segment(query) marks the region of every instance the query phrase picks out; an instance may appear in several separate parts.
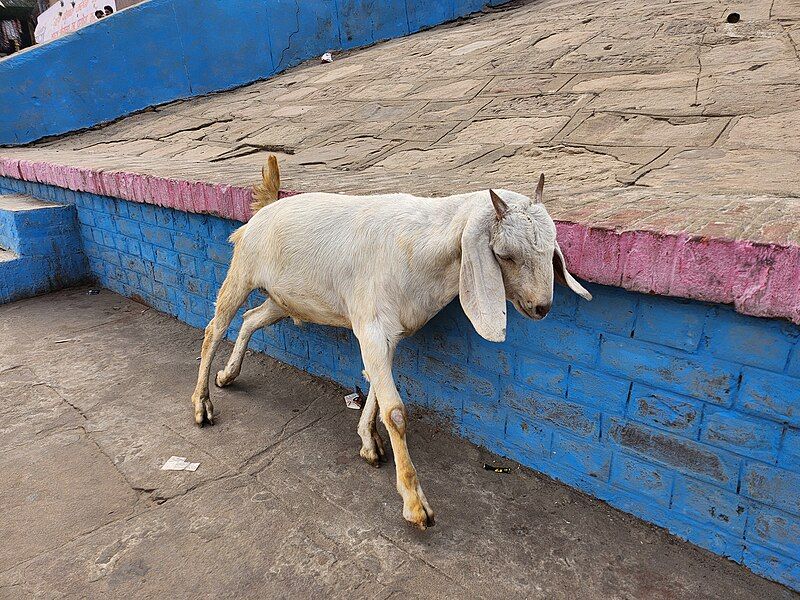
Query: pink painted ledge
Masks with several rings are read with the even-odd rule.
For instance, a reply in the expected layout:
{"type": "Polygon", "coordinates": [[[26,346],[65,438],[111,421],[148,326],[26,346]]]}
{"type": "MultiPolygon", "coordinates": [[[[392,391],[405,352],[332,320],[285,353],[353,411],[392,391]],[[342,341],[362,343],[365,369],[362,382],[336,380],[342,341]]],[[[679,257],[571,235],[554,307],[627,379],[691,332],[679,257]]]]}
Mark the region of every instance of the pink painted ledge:
{"type": "MultiPolygon", "coordinates": [[[[643,230],[622,231],[573,222],[557,222],[558,238],[571,271],[585,280],[638,292],[687,298],[715,303],[732,304],[738,312],[752,316],[785,318],[800,325],[800,247],[656,232],[643,230]]],[[[0,176],[51,185],[75,191],[107,196],[195,213],[211,214],[243,222],[249,220],[251,188],[247,187],[174,179],[120,171],[100,171],[84,168],[0,157],[0,176]]],[[[298,192],[281,191],[281,198],[298,192]]]]}

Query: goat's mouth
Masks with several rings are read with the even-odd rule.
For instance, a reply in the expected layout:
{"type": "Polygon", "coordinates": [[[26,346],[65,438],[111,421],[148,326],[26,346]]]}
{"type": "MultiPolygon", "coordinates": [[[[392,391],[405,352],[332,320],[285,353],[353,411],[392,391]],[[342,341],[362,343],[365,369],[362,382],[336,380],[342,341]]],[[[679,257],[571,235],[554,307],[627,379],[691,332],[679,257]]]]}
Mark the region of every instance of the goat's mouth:
{"type": "Polygon", "coordinates": [[[522,303],[516,300],[512,301],[512,303],[517,310],[522,314],[530,319],[535,321],[542,320],[544,317],[536,314],[526,309],[522,303]]]}

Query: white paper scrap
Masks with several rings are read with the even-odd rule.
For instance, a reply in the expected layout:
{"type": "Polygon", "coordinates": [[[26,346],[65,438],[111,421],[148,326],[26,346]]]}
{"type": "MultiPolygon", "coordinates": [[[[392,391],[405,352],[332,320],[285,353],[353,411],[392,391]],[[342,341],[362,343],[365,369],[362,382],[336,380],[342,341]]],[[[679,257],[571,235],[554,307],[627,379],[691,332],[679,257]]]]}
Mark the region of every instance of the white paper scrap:
{"type": "Polygon", "coordinates": [[[185,470],[192,471],[196,471],[200,464],[201,463],[191,463],[187,461],[185,457],[171,456],[164,464],[161,468],[161,470],[165,470],[180,471],[185,470]]]}
{"type": "Polygon", "coordinates": [[[344,397],[347,408],[358,410],[362,409],[362,402],[359,393],[352,393],[344,397]]]}

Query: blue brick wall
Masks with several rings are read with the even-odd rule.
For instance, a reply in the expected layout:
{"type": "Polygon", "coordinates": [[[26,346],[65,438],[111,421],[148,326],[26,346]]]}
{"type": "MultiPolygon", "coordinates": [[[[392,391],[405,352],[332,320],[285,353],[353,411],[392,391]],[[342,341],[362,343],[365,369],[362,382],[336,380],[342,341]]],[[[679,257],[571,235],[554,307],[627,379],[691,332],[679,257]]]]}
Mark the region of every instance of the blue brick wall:
{"type": "MultiPolygon", "coordinates": [[[[800,328],[786,322],[741,316],[724,306],[637,294],[611,287],[589,286],[596,299],[588,304],[558,287],[553,311],[546,321],[534,323],[509,310],[508,341],[491,345],[475,334],[456,300],[414,337],[400,343],[395,366],[397,385],[408,402],[435,410],[466,438],[578,488],[695,543],[744,564],[757,572],[800,590],[800,328]]],[[[225,275],[231,249],[224,240],[238,224],[221,219],[7,180],[2,184],[40,197],[75,203],[86,252],[93,272],[107,288],[141,300],[194,326],[203,328],[212,316],[214,296],[225,275]]],[[[299,328],[286,321],[254,335],[252,347],[295,366],[350,386],[361,382],[361,364],[356,341],[349,331],[312,325],[299,328]]],[[[229,331],[233,338],[241,323],[240,316],[229,331]]],[[[263,300],[253,293],[249,307],[263,300]]]]}

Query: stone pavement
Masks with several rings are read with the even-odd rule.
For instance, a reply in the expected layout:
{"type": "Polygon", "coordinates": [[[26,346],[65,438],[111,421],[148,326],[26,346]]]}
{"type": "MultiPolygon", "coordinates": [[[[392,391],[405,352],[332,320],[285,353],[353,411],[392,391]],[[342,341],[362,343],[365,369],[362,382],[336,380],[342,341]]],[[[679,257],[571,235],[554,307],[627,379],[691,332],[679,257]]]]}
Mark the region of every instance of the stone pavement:
{"type": "Polygon", "coordinates": [[[280,154],[287,189],[365,193],[404,191],[419,194],[444,194],[495,186],[530,192],[540,171],[548,174],[548,205],[556,219],[619,229],[637,229],[779,244],[800,244],[800,56],[800,2],[796,0],[755,0],[739,5],[717,0],[548,0],[518,3],[467,20],[336,57],[334,64],[309,63],[275,78],[221,94],[172,103],[101,128],[37,144],[31,148],[0,150],[0,156],[212,182],[248,184],[254,181],[268,151],[280,154]],[[729,25],[725,17],[735,9],[742,19],[729,25]]]}
{"type": "Polygon", "coordinates": [[[565,486],[518,466],[507,476],[485,471],[482,462],[499,460],[415,412],[409,438],[411,451],[437,513],[437,526],[424,533],[403,524],[392,468],[372,469],[358,457],[357,412],[344,409],[343,389],[258,355],[250,356],[236,385],[216,392],[217,424],[204,430],[193,426],[189,402],[202,333],[150,308],[105,291],[95,296],[80,288],[0,306],[0,470],[5,478],[0,490],[0,596],[4,598],[267,598],[284,597],[403,598],[692,599],[789,599],[799,595],[565,486]],[[160,465],[172,454],[202,463],[195,473],[160,471],[160,465]]]}

